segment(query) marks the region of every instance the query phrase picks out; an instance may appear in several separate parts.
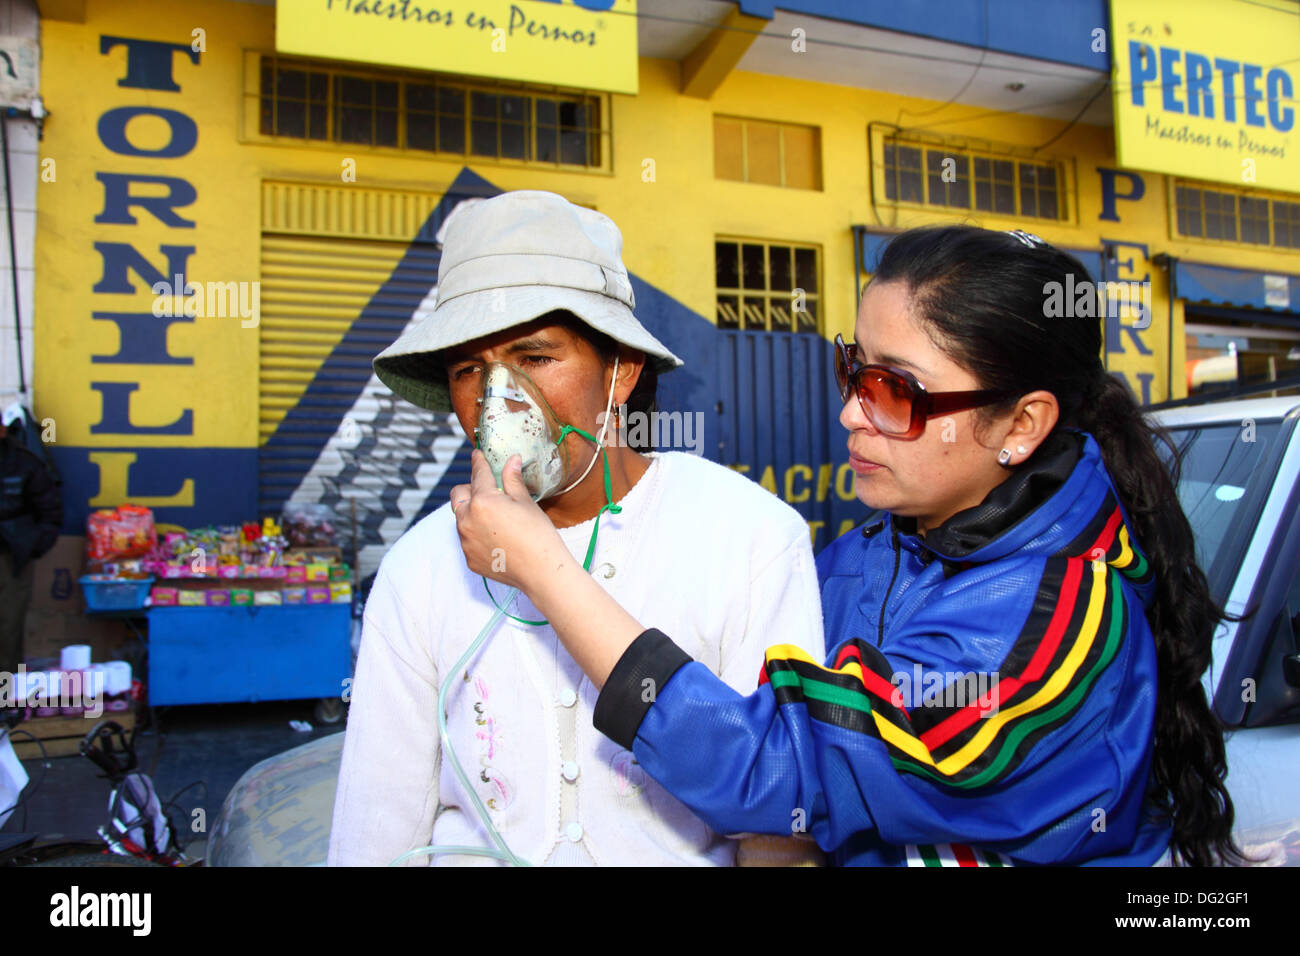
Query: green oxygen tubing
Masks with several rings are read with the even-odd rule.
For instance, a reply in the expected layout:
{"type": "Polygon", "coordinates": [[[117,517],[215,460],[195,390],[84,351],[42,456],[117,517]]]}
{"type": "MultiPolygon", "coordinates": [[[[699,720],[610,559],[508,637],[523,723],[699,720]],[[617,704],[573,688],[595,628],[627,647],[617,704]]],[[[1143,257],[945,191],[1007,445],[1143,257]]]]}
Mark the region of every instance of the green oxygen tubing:
{"type": "Polygon", "coordinates": [[[491,821],[487,811],[456,756],[448,735],[446,721],[446,699],[453,681],[463,670],[506,615],[505,609],[519,592],[511,587],[504,600],[455,665],[441,686],[437,701],[437,722],[442,750],[469,797],[496,848],[443,845],[430,845],[405,852],[391,862],[389,866],[397,866],[414,857],[441,855],[470,855],[498,859],[516,866],[529,866],[533,865],[513,853],[491,821]]]}

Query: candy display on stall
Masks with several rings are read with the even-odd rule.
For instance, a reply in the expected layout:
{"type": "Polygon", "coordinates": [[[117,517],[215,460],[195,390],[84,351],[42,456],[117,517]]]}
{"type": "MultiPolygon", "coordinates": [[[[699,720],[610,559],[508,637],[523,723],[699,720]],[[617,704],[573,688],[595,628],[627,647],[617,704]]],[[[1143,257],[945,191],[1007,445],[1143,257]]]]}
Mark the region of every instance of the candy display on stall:
{"type": "Polygon", "coordinates": [[[142,558],[154,550],[157,544],[153,515],[150,509],[123,503],[119,508],[97,510],[89,515],[87,521],[87,558],[91,561],[108,562],[142,558]]]}
{"type": "Polygon", "coordinates": [[[337,545],[337,531],[333,524],[334,516],[329,506],[317,503],[311,504],[290,503],[286,505],[283,517],[284,534],[290,547],[298,548],[309,547],[332,547],[337,545]]]}
{"type": "Polygon", "coordinates": [[[87,521],[87,568],[96,587],[128,580],[139,581],[141,602],[147,591],[152,606],[217,607],[351,602],[352,569],[340,559],[329,507],[317,505],[288,506],[282,523],[266,516],[263,520],[176,530],[174,525],[159,534],[151,510],[127,504],[116,509],[94,512],[87,521]]]}

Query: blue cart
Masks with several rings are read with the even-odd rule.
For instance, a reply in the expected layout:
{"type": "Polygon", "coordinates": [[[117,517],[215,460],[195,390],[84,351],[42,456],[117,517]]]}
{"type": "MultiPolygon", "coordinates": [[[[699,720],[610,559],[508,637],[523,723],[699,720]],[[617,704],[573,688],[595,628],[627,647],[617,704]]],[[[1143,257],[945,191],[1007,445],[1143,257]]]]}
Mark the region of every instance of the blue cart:
{"type": "Polygon", "coordinates": [[[318,698],[317,720],[330,723],[340,718],[345,684],[351,673],[351,608],[349,603],[311,605],[191,607],[154,607],[149,609],[149,698],[152,705],[194,704],[318,698]]]}

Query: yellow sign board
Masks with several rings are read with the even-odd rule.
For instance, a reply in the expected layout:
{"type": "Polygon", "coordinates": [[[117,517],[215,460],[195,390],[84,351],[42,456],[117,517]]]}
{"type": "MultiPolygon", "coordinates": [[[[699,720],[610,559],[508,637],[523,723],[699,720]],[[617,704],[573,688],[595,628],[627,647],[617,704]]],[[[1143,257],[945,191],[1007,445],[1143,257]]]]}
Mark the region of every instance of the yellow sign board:
{"type": "Polygon", "coordinates": [[[637,31],[637,0],[278,0],[276,7],[276,48],[279,53],[355,61],[456,74],[472,75],[631,94],[638,90],[637,31]]]}
{"type": "Polygon", "coordinates": [[[1112,73],[1117,154],[1121,166],[1238,185],[1300,191],[1300,132],[1297,128],[1297,89],[1300,84],[1300,24],[1295,6],[1220,2],[1216,0],[1112,0],[1112,73]]]}

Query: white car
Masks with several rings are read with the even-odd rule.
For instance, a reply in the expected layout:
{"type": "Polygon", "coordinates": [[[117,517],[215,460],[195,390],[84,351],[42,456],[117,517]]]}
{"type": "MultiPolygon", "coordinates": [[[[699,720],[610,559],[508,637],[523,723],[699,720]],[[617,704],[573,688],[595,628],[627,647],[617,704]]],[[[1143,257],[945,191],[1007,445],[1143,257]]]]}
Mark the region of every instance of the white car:
{"type": "MultiPolygon", "coordinates": [[[[1214,642],[1212,666],[1204,679],[1215,709],[1227,726],[1228,784],[1236,813],[1235,828],[1239,845],[1264,865],[1300,865],[1300,648],[1296,635],[1300,600],[1300,399],[1274,398],[1160,410],[1152,415],[1172,432],[1183,458],[1178,494],[1197,537],[1198,558],[1215,596],[1233,615],[1254,608],[1247,620],[1221,625],[1214,642]]],[[[213,866],[324,865],[343,738],[339,732],[258,763],[232,788],[214,825],[206,863],[213,866]]]]}
{"type": "Polygon", "coordinates": [[[1300,866],[1300,643],[1296,642],[1300,603],[1300,397],[1258,399],[1166,409],[1152,415],[1173,434],[1183,460],[1178,495],[1197,537],[1198,562],[1205,571],[1215,597],[1234,616],[1250,612],[1245,621],[1221,624],[1214,641],[1212,663],[1204,681],[1215,711],[1227,726],[1228,786],[1235,810],[1235,830],[1239,845],[1266,865],[1300,866]]]}

